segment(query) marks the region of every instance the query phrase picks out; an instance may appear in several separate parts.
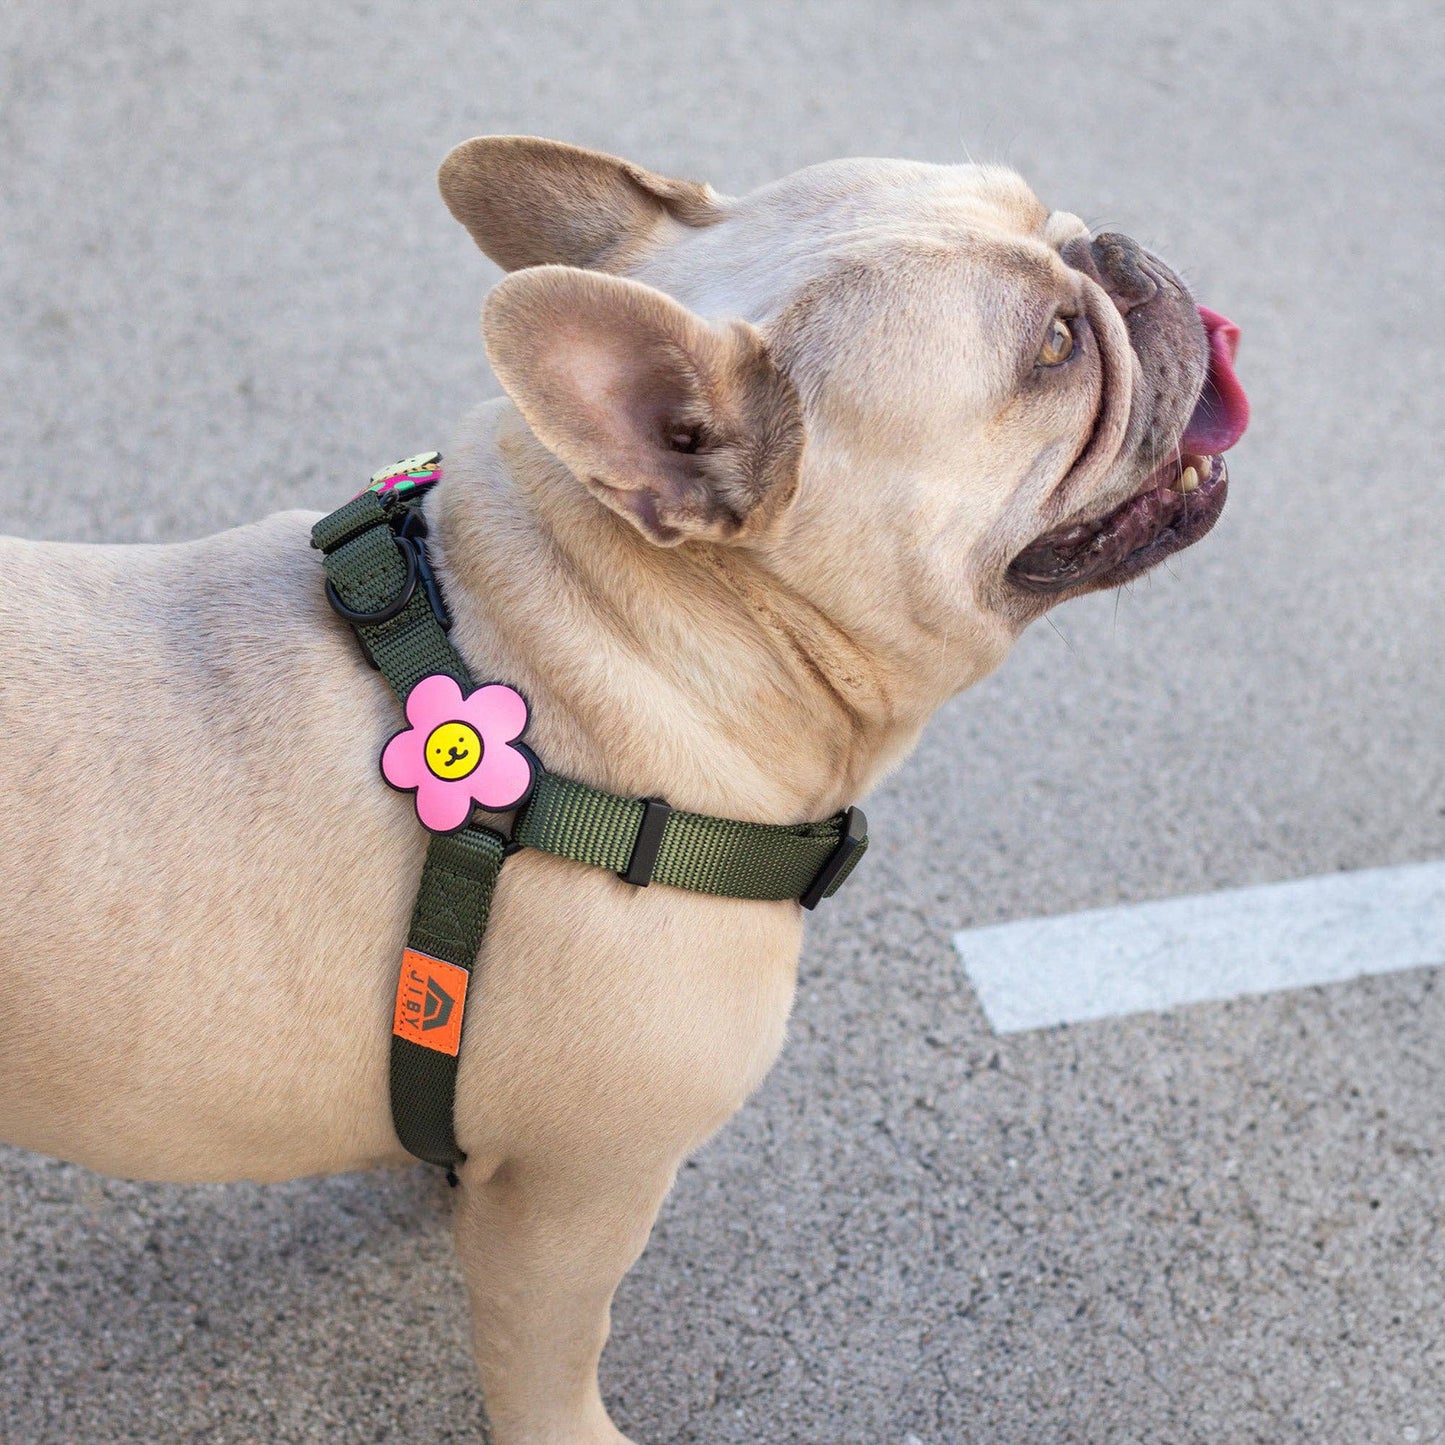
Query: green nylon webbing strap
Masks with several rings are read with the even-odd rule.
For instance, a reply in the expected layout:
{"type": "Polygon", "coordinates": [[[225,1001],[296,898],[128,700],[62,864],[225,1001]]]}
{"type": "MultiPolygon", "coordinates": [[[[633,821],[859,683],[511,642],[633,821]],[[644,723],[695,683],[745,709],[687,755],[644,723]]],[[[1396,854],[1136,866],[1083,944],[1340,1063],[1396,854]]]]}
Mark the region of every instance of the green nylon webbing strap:
{"type": "MultiPolygon", "coordinates": [[[[405,1008],[410,973],[417,973],[414,990],[419,998],[430,992],[433,1015],[458,1010],[453,1032],[459,1046],[462,1003],[449,972],[427,966],[438,959],[470,974],[486,929],[494,887],[507,850],[506,840],[490,830],[470,824],[456,835],[432,836],[413,913],[403,965],[400,1010],[405,1008]]],[[[416,1041],[427,1036],[419,1030],[415,1039],[394,1031],[391,1042],[390,1091],[394,1123],[403,1144],[414,1156],[450,1169],[465,1159],[454,1136],[454,1102],[457,1056],[416,1041]]],[[[441,1030],[454,1021],[449,1016],[440,1018],[441,1030]]]]}
{"type": "MultiPolygon", "coordinates": [[[[492,895],[505,853],[506,841],[490,830],[469,824],[460,834],[431,836],[409,931],[399,992],[404,991],[408,967],[428,975],[419,987],[462,1015],[465,1007],[448,975],[433,980],[423,960],[438,959],[470,974],[487,926],[492,895]]],[[[398,508],[389,508],[369,490],[317,524],[311,539],[323,552],[328,582],[347,609],[361,614],[378,612],[400,594],[408,579],[408,564],[390,523],[398,508]]],[[[465,1158],[454,1136],[454,1102],[457,1056],[402,1035],[394,1024],[390,1063],[390,1095],[394,1126],[404,1147],[416,1157],[451,1170],[465,1158]]],[[[473,685],[466,667],[447,639],[422,586],[417,586],[404,608],[388,621],[355,627],[364,649],[402,702],[418,680],[436,671],[451,674],[466,691],[473,685]]]]}
{"type": "MultiPolygon", "coordinates": [[[[453,1107],[462,1002],[454,997],[467,983],[447,969],[471,970],[482,942],[496,880],[509,847],[528,846],[627,876],[638,851],[656,851],[641,880],[740,899],[816,901],[837,892],[867,848],[866,827],[856,809],[813,824],[770,825],[715,818],[615,795],[539,770],[533,794],[515,816],[511,844],[489,829],[471,823],[458,834],[432,835],[410,928],[392,1041],[391,1096],[394,1122],[403,1146],[418,1157],[450,1168],[464,1159],[453,1133],[453,1107]],[[429,1029],[432,1042],[453,1035],[451,1052],[419,1043],[429,1029]],[[415,970],[415,997],[404,1003],[410,969],[415,970]],[[406,1018],[421,1021],[402,1032],[406,1018]],[[427,960],[441,961],[428,975],[427,960]]],[[[468,670],[448,639],[419,570],[425,566],[424,527],[401,536],[414,496],[402,500],[369,490],[314,525],[311,543],[323,553],[329,594],[338,611],[351,622],[365,653],[403,703],[416,682],[433,673],[447,673],[467,692],[474,686],[468,670]],[[392,610],[410,581],[414,589],[404,605],[392,610]]]]}
{"type": "MultiPolygon", "coordinates": [[[[814,824],[768,825],[722,819],[676,810],[668,816],[650,881],[691,890],[744,899],[777,900],[799,898],[839,846],[841,815],[814,824]]],[[[514,842],[621,873],[627,869],[645,811],[645,801],[606,793],[551,773],[540,776],[532,797],[518,813],[512,832],[514,842]]],[[[846,879],[865,849],[861,846],[850,855],[823,896],[830,896],[846,879]]]]}
{"type": "MultiPolygon", "coordinates": [[[[316,525],[312,544],[322,546],[328,580],[346,606],[356,613],[375,613],[399,595],[408,577],[407,562],[389,523],[388,512],[373,494],[367,493],[316,525]],[[328,526],[355,509],[361,514],[360,527],[329,528],[343,539],[329,547],[314,538],[328,535],[328,526]]],[[[404,608],[392,619],[372,626],[356,626],[366,652],[402,702],[417,681],[432,673],[446,673],[454,677],[465,692],[474,686],[464,663],[451,645],[430,604],[424,588],[418,585],[404,608]]]]}

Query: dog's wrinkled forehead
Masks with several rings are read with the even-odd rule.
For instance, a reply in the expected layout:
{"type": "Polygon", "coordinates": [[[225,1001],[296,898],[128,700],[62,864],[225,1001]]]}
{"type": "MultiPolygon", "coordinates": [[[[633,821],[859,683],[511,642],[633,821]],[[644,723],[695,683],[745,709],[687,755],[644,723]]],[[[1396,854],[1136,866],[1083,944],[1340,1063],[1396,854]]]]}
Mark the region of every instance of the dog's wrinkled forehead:
{"type": "Polygon", "coordinates": [[[674,225],[632,272],[703,314],[732,312],[760,325],[783,309],[795,294],[827,271],[871,257],[884,264],[889,256],[927,248],[952,249],[971,237],[1002,243],[1010,236],[1042,241],[1051,216],[1020,177],[1006,168],[976,165],[941,165],[893,160],[853,159],[823,163],[794,173],[743,197],[724,201],[717,224],[700,227],[674,225]]]}
{"type": "Polygon", "coordinates": [[[1004,167],[845,159],[804,169],[742,198],[725,201],[718,222],[702,227],[671,225],[629,271],[704,316],[740,316],[763,329],[806,398],[816,403],[825,383],[843,370],[858,377],[919,361],[919,349],[932,350],[953,382],[983,393],[1005,390],[1016,380],[1009,339],[1035,335],[1074,277],[1058,255],[1059,244],[1086,229],[1075,216],[1048,211],[1018,174],[1004,167]],[[967,368],[947,364],[967,359],[967,368]]]}

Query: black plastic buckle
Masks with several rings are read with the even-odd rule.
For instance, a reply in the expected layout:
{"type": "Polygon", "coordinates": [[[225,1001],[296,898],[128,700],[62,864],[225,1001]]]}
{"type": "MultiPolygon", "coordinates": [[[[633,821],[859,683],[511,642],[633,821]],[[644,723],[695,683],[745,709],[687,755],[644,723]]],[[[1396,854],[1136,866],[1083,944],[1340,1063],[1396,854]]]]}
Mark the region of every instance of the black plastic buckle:
{"type": "Polygon", "coordinates": [[[853,805],[846,812],[840,841],[798,901],[806,909],[813,910],[822,901],[830,887],[856,852],[867,841],[867,820],[861,809],[853,805]]]}
{"type": "Polygon", "coordinates": [[[646,887],[650,883],[668,819],[673,811],[668,803],[659,797],[643,800],[643,815],[626,870],[619,875],[623,880],[638,887],[646,887]]]}
{"type": "Polygon", "coordinates": [[[408,511],[398,534],[398,542],[407,541],[416,553],[418,577],[432,611],[444,633],[451,630],[453,620],[443,600],[440,588],[431,565],[425,539],[428,533],[425,517],[419,511],[408,511]]]}

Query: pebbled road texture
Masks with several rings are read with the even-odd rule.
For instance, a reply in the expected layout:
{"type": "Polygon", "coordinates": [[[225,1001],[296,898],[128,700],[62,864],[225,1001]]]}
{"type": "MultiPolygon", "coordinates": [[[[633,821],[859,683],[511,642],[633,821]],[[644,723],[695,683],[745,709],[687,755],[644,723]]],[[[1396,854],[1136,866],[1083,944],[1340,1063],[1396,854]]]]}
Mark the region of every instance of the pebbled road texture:
{"type": "MultiPolygon", "coordinates": [[[[7,531],[117,541],[192,537],[290,504],[329,508],[383,460],[442,443],[467,402],[491,388],[477,334],[478,302],[495,275],[440,206],[431,176],[449,145],[482,130],[552,134],[739,191],[801,164],[849,152],[1012,161],[1050,202],[1130,230],[1184,267],[1203,299],[1240,321],[1256,423],[1231,460],[1234,496],[1214,537],[1126,595],[1073,604],[1033,630],[1003,672],[943,711],[917,754],[869,804],[877,843],[863,871],[811,930],[790,1048],[757,1099],[682,1175],[647,1254],[620,1291],[604,1384],[619,1423],[642,1442],[1352,1444],[1445,1439],[1441,1202],[1445,1194],[1445,997],[1433,970],[1000,1040],[991,1036],[948,943],[958,926],[1445,854],[1445,577],[1440,488],[1445,22],[1435,4],[950,3],[946,0],[467,5],[462,3],[20,0],[0,17],[0,493],[7,531]]],[[[10,1442],[477,1441],[480,1423],[443,1183],[429,1171],[214,1189],[123,1184],[16,1151],[0,1151],[0,1439],[10,1442]]]]}

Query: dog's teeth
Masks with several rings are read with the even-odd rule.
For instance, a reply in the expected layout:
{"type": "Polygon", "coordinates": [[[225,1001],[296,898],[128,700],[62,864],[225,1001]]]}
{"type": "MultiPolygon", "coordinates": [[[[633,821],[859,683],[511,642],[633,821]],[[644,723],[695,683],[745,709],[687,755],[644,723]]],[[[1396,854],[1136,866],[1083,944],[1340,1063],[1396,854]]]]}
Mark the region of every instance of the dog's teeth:
{"type": "Polygon", "coordinates": [[[1178,490],[1186,494],[1191,492],[1199,486],[1200,480],[1199,472],[1192,465],[1183,469],[1181,473],[1178,490]]]}

